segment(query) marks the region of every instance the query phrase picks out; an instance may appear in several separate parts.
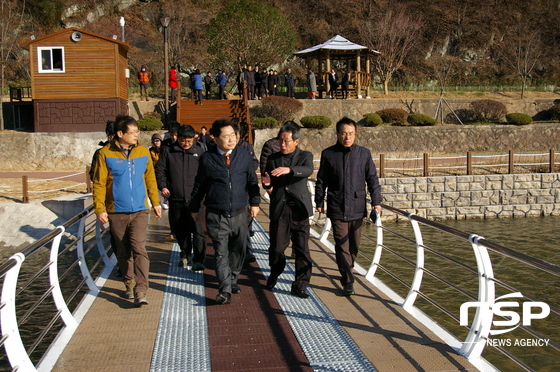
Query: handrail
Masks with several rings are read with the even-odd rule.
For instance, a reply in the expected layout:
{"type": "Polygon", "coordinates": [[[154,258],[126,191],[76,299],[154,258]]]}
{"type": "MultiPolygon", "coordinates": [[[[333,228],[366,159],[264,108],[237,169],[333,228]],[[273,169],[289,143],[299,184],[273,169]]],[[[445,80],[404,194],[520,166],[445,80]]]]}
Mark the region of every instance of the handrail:
{"type": "MultiPolygon", "coordinates": [[[[3,278],[0,306],[0,324],[2,332],[0,346],[4,346],[9,362],[14,370],[35,371],[50,371],[103,285],[116,262],[114,255],[108,256],[108,248],[102,239],[108,231],[95,218],[92,204],[85,209],[35,242],[9,258],[0,268],[0,278],[3,278]],[[40,269],[34,269],[35,274],[18,290],[17,285],[24,260],[51,244],[49,258],[40,269]],[[24,293],[28,287],[43,280],[48,269],[48,288],[43,291],[23,315],[18,317],[16,310],[17,297],[24,293]],[[49,321],[41,322],[42,330],[33,334],[33,340],[23,340],[21,328],[25,326],[25,321],[40,307],[50,306],[53,314],[49,321]],[[44,338],[60,320],[64,325],[39,361],[32,361],[31,354],[44,338]],[[71,281],[78,284],[74,289],[62,289],[60,282],[76,265],[80,270],[81,280],[71,281]],[[62,254],[72,247],[76,247],[77,259],[70,263],[61,263],[62,254]],[[77,224],[77,238],[63,244],[62,237],[77,224]],[[84,283],[88,289],[81,300],[71,304],[76,294],[83,290],[84,283]],[[99,257],[90,269],[86,259],[87,254],[99,257]],[[106,265],[99,273],[91,273],[101,260],[106,265]],[[52,296],[54,307],[47,300],[52,296]],[[79,302],[72,313],[70,306],[73,306],[79,302]],[[58,270],[66,270],[60,276],[58,270]],[[67,265],[68,269],[63,268],[62,265],[67,265]],[[95,281],[93,274],[98,275],[95,281]],[[88,248],[84,250],[86,241],[88,248]],[[96,221],[91,224],[88,220],[96,221]],[[30,344],[26,349],[26,344],[30,344]]],[[[49,314],[41,314],[42,319],[49,314]]]]}
{"type": "MultiPolygon", "coordinates": [[[[532,301],[540,301],[536,297],[525,293],[495,278],[494,268],[488,250],[560,278],[560,266],[545,261],[514,250],[486,239],[390,206],[382,204],[383,212],[405,217],[412,225],[414,240],[404,237],[382,225],[382,218],[378,218],[376,224],[377,238],[372,238],[364,234],[362,236],[374,242],[376,247],[372,258],[367,257],[371,262],[369,268],[362,268],[359,264],[354,268],[364,275],[366,279],[374,284],[417,319],[427,325],[447,343],[479,368],[483,370],[494,370],[492,366],[481,357],[489,338],[494,316],[493,306],[496,300],[495,285],[514,291],[514,295],[518,295],[532,301]],[[476,309],[475,316],[467,327],[469,331],[463,341],[434,321],[415,306],[416,297],[420,296],[454,320],[460,321],[456,315],[421,291],[423,275],[425,273],[466,297],[468,302],[475,299],[476,309]],[[472,268],[443,253],[424,245],[420,225],[448,234],[469,242],[475,255],[477,267],[472,268]],[[425,252],[434,253],[438,256],[478,277],[478,294],[467,291],[445,279],[426,267],[425,252]],[[392,253],[408,264],[415,266],[412,282],[401,278],[397,272],[391,272],[381,264],[383,250],[392,253]],[[393,248],[389,248],[384,245],[384,233],[389,233],[416,245],[416,262],[406,258],[393,248]],[[375,276],[378,268],[410,289],[404,299],[375,276]]],[[[334,245],[327,240],[330,230],[330,219],[326,218],[321,232],[312,231],[312,235],[334,250],[334,245]]],[[[498,345],[491,345],[525,370],[532,371],[530,367],[509,351],[498,345]]],[[[520,329],[533,336],[545,339],[543,335],[525,325],[518,325],[520,329]]],[[[554,306],[548,306],[550,312],[560,316],[560,309],[554,306]]],[[[548,345],[556,351],[560,351],[560,346],[550,340],[548,345]]],[[[310,190],[314,192],[313,182],[309,182],[310,190]]]]}

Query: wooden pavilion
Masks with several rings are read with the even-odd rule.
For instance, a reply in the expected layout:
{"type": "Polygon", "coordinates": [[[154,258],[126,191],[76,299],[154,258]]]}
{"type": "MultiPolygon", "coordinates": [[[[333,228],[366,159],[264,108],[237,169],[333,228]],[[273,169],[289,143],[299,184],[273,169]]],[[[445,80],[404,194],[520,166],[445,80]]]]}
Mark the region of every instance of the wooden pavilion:
{"type": "Polygon", "coordinates": [[[317,81],[320,95],[324,92],[328,92],[330,89],[327,73],[330,71],[334,61],[341,61],[345,63],[347,72],[352,72],[353,76],[351,79],[350,91],[351,95],[357,98],[362,98],[362,91],[365,91],[366,97],[370,97],[371,69],[371,58],[380,53],[367,47],[354,43],[339,35],[321,44],[299,51],[294,54],[299,57],[306,59],[307,66],[313,66],[312,60],[317,60],[317,75],[321,81],[317,81]]]}

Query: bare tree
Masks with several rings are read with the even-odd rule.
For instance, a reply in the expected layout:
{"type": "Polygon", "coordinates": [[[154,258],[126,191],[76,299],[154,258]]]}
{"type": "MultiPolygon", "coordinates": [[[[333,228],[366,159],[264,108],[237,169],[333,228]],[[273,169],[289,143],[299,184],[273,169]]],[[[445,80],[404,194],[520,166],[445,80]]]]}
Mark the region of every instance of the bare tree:
{"type": "Polygon", "coordinates": [[[412,17],[405,14],[405,10],[395,13],[391,10],[384,14],[380,20],[368,19],[362,29],[362,37],[366,46],[381,52],[381,55],[376,56],[373,61],[373,65],[383,84],[385,94],[388,95],[388,85],[394,73],[402,66],[404,61],[408,54],[418,41],[423,24],[421,20],[412,17]]]}
{"type": "Polygon", "coordinates": [[[17,37],[21,27],[23,18],[23,11],[25,4],[25,0],[21,1],[9,0],[0,0],[0,82],[0,130],[4,130],[3,109],[3,103],[5,88],[5,72],[7,63],[12,54],[17,43],[17,37]]]}
{"type": "Polygon", "coordinates": [[[514,30],[505,34],[503,40],[498,47],[501,59],[521,77],[522,85],[521,99],[523,99],[528,79],[535,68],[540,59],[544,49],[541,40],[541,33],[536,29],[531,29],[525,25],[521,25],[514,30]]]}

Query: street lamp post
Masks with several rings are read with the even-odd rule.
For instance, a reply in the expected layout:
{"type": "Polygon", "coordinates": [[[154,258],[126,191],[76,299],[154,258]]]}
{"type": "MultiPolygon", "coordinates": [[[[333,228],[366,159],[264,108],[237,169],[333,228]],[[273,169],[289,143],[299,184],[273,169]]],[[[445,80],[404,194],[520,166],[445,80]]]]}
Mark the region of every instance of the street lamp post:
{"type": "Polygon", "coordinates": [[[165,123],[167,127],[168,125],[169,101],[169,75],[168,70],[169,66],[168,57],[168,28],[170,21],[170,17],[165,15],[160,15],[160,23],[163,29],[164,43],[164,65],[165,87],[165,123]]]}
{"type": "Polygon", "coordinates": [[[125,42],[125,30],[124,28],[125,24],[125,20],[123,16],[121,16],[119,20],[119,24],[121,28],[122,32],[121,37],[121,41],[124,42],[125,42]]]}

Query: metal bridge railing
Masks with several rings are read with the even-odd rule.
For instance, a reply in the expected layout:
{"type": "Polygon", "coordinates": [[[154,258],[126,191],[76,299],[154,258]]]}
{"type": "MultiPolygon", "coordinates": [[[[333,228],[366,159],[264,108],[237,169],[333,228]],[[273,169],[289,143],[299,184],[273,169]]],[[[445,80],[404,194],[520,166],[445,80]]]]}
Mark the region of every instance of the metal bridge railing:
{"type": "MultiPolygon", "coordinates": [[[[362,233],[362,239],[371,241],[376,246],[372,257],[365,257],[370,264],[366,269],[356,264],[355,269],[421,322],[425,324],[447,343],[475,365],[483,370],[493,370],[492,366],[485,361],[481,356],[492,333],[492,325],[496,318],[500,321],[512,322],[511,318],[498,316],[504,311],[494,305],[501,299],[511,297],[524,298],[535,304],[544,304],[543,300],[516,288],[497,278],[489,252],[497,253],[498,261],[503,257],[509,257],[518,263],[522,273],[522,266],[533,268],[540,273],[560,277],[560,267],[513,250],[473,234],[469,234],[437,222],[431,221],[399,209],[386,205],[382,205],[384,214],[393,214],[406,219],[411,223],[414,239],[384,227],[380,217],[376,223],[376,238],[362,233]],[[415,305],[418,296],[448,316],[459,326],[461,318],[457,316],[458,309],[449,309],[449,304],[439,303],[426,293],[429,288],[422,290],[424,274],[434,279],[444,287],[464,297],[476,310],[472,320],[467,326],[468,334],[462,341],[449,330],[444,328],[415,305]],[[424,243],[423,228],[435,231],[438,237],[442,233],[449,234],[471,245],[476,262],[475,268],[449,255],[428,246],[424,243]],[[476,279],[478,283],[478,294],[467,290],[438,274],[439,266],[430,267],[426,259],[427,254],[436,256],[455,268],[464,271],[464,278],[476,279]],[[408,257],[397,247],[390,247],[385,244],[385,235],[392,235],[394,239],[416,246],[415,260],[408,257]],[[407,295],[403,298],[378,278],[381,271],[408,289],[407,295]],[[403,278],[404,265],[396,264],[397,270],[392,270],[383,264],[382,257],[388,258],[388,253],[398,261],[412,268],[413,273],[412,280],[403,278]],[[514,293],[496,298],[496,285],[514,293]]],[[[313,223],[321,228],[320,232],[312,229],[312,234],[324,244],[334,250],[334,246],[329,240],[331,221],[325,217],[323,223],[315,216],[313,223]]],[[[525,370],[530,371],[534,370],[519,357],[514,355],[501,345],[490,345],[525,370]]],[[[547,339],[544,335],[519,322],[518,327],[528,335],[541,339],[547,339]]],[[[560,315],[560,308],[546,304],[542,313],[535,315],[535,320],[550,315],[544,310],[549,309],[550,313],[560,315]]],[[[548,346],[559,352],[560,346],[549,339],[548,346]]],[[[314,191],[314,182],[309,182],[310,190],[314,191]]],[[[501,302],[507,306],[515,306],[515,303],[501,302]]],[[[451,292],[446,295],[455,297],[451,292]]]]}
{"type": "Polygon", "coordinates": [[[0,268],[0,279],[3,279],[0,306],[0,324],[2,332],[0,346],[4,346],[8,360],[13,370],[26,371],[50,371],[103,285],[116,263],[114,256],[108,257],[109,245],[104,238],[109,230],[102,228],[95,218],[92,205],[20,252],[13,255],[0,268]],[[56,337],[37,363],[33,362],[30,356],[61,321],[62,326],[56,337]],[[37,258],[40,267],[24,267],[25,278],[21,277],[23,264],[32,257],[37,258]],[[50,250],[48,259],[38,257],[45,249],[50,250]],[[41,316],[41,324],[29,321],[33,316],[41,316]],[[67,263],[67,256],[75,251],[76,259],[67,263]],[[32,322],[33,330],[21,331],[32,322]],[[22,333],[31,334],[25,341],[22,333]],[[69,309],[77,303],[73,312],[69,309]],[[67,234],[70,229],[74,234],[67,234]],[[63,257],[65,264],[60,264],[63,257]],[[82,298],[77,295],[83,293],[82,298]]]}

